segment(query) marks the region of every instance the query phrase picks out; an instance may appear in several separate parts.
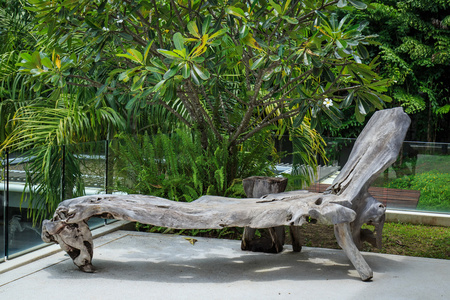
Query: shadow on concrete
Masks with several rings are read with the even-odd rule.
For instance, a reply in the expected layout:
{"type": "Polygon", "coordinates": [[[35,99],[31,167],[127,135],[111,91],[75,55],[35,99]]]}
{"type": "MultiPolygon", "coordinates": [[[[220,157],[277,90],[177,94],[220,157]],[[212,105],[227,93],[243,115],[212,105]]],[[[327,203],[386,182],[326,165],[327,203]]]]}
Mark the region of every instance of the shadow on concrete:
{"type": "MultiPolygon", "coordinates": [[[[65,261],[46,270],[52,278],[77,280],[76,279],[98,278],[118,280],[183,283],[191,282],[204,283],[246,281],[292,280],[297,281],[354,279],[360,281],[359,275],[341,250],[309,248],[305,247],[300,253],[292,252],[286,245],[286,250],[279,254],[272,254],[245,252],[240,251],[240,241],[220,240],[197,238],[198,242],[192,245],[182,236],[158,235],[143,236],[135,234],[129,234],[107,244],[107,248],[101,245],[94,250],[93,264],[97,271],[93,274],[84,273],[78,270],[71,260],[65,261]]],[[[363,255],[375,272],[382,273],[387,271],[387,267],[397,269],[402,268],[402,262],[383,257],[375,257],[368,254],[363,255]]]]}

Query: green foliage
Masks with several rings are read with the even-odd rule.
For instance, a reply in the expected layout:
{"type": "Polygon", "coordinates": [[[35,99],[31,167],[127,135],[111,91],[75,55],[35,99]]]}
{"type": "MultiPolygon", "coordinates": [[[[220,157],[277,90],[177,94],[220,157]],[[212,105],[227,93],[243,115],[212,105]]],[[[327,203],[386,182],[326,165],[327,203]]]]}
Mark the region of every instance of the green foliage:
{"type": "MultiPolygon", "coordinates": [[[[361,34],[367,23],[356,24],[347,16],[340,18],[334,13],[336,2],[305,1],[301,2],[286,1],[279,4],[273,1],[245,3],[235,1],[193,2],[189,5],[171,1],[68,1],[60,2],[41,0],[33,0],[27,9],[37,15],[37,30],[51,45],[51,51],[23,55],[25,62],[20,64],[21,72],[32,75],[31,80],[62,87],[80,80],[97,88],[96,98],[109,100],[107,104],[126,114],[128,120],[153,106],[162,106],[188,127],[197,129],[204,135],[202,147],[207,147],[206,136],[219,141],[226,141],[231,149],[259,132],[284,119],[295,118],[295,124],[300,125],[305,115],[310,115],[315,120],[326,117],[335,127],[341,124],[342,115],[338,105],[324,105],[324,99],[347,106],[355,101],[357,118],[360,122],[367,113],[375,108],[380,109],[390,98],[382,95],[388,82],[383,80],[372,70],[374,65],[364,64],[369,54],[366,47],[371,39],[361,34]],[[64,61],[70,68],[69,74],[65,73],[64,61]]],[[[366,8],[364,2],[353,1],[339,1],[339,7],[366,8]]]]}
{"type": "MultiPolygon", "coordinates": [[[[366,5],[359,1],[298,1],[256,1],[245,3],[238,1],[177,1],[155,0],[96,1],[78,0],[73,1],[29,0],[26,4],[27,16],[32,16],[29,31],[36,42],[32,47],[16,50],[0,69],[5,104],[11,104],[4,110],[7,121],[14,111],[14,117],[4,131],[3,149],[30,149],[47,143],[51,147],[92,140],[109,139],[118,132],[137,135],[149,132],[154,135],[159,132],[171,134],[178,128],[187,128],[193,133],[196,149],[202,149],[186,156],[186,161],[199,167],[198,171],[186,171],[174,154],[182,151],[168,152],[164,162],[174,168],[157,175],[140,170],[137,175],[141,191],[150,191],[153,185],[164,187],[162,194],[189,200],[202,193],[230,194],[236,178],[265,173],[267,164],[258,163],[267,157],[262,152],[273,154],[270,140],[265,140],[274,132],[288,129],[291,135],[303,128],[306,119],[313,128],[320,128],[320,120],[325,119],[334,126],[340,126],[344,117],[341,110],[354,104],[354,115],[360,123],[369,112],[382,108],[391,98],[382,94],[390,83],[375,72],[376,61],[370,61],[368,47],[373,37],[362,34],[368,22],[356,22],[349,17],[336,14],[336,7],[364,9],[366,5]],[[193,183],[184,188],[182,181],[193,183]],[[157,180],[167,180],[167,186],[157,180]]],[[[304,163],[315,169],[316,161],[310,157],[321,149],[316,131],[303,135],[310,144],[296,143],[298,163],[304,163]]],[[[16,2],[16,15],[23,13],[23,2],[16,2]]],[[[163,149],[170,150],[167,141],[160,140],[163,149]]],[[[299,168],[299,174],[306,175],[308,168],[299,168]]]]}
{"type": "Polygon", "coordinates": [[[406,113],[411,114],[419,112],[425,110],[426,106],[426,102],[424,98],[418,95],[414,95],[407,93],[406,93],[403,89],[399,88],[393,91],[393,98],[398,101],[400,105],[404,106],[405,110],[406,113]]]}
{"type": "Polygon", "coordinates": [[[444,142],[448,141],[448,135],[445,129],[449,127],[448,118],[443,116],[448,113],[447,107],[450,102],[450,90],[447,85],[450,79],[447,69],[450,62],[450,32],[447,24],[450,17],[450,7],[447,0],[425,0],[403,1],[379,0],[371,3],[372,9],[354,12],[357,19],[366,20],[370,22],[366,30],[379,35],[378,39],[379,45],[368,49],[373,56],[380,55],[381,64],[377,67],[382,77],[391,78],[395,82],[388,94],[395,99],[394,106],[403,106],[408,114],[415,114],[412,131],[413,135],[409,139],[418,140],[434,141],[436,136],[441,136],[440,141],[444,142]]]}
{"type": "Polygon", "coordinates": [[[173,135],[160,134],[151,136],[147,135],[132,137],[126,135],[120,136],[120,141],[115,150],[118,175],[115,185],[116,189],[130,193],[148,194],[178,201],[192,201],[203,195],[208,194],[239,197],[244,195],[241,182],[238,178],[243,178],[254,175],[270,175],[273,164],[268,160],[270,153],[270,148],[265,145],[266,138],[252,139],[243,145],[242,149],[233,155],[238,167],[232,183],[228,181],[228,162],[231,158],[226,145],[218,144],[206,150],[202,148],[198,137],[187,131],[178,130],[173,135]]]}
{"type": "Polygon", "coordinates": [[[442,173],[434,171],[429,171],[421,174],[406,176],[394,180],[386,186],[390,188],[408,189],[421,191],[421,194],[417,209],[443,211],[450,212],[450,173],[442,173]]]}

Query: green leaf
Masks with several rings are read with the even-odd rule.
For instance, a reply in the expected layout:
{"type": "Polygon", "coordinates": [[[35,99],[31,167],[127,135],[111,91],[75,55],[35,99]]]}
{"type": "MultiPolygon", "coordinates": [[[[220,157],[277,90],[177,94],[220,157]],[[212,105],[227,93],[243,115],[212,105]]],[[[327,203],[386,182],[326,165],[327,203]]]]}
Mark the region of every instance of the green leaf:
{"type": "Polygon", "coordinates": [[[334,74],[329,68],[325,67],[324,66],[322,74],[324,78],[325,81],[326,79],[326,81],[331,83],[335,80],[335,76],[334,74]]]}
{"type": "Polygon", "coordinates": [[[366,93],[359,93],[359,96],[363,98],[371,103],[378,109],[383,109],[383,103],[381,99],[376,95],[368,92],[366,93]]]}
{"type": "Polygon", "coordinates": [[[273,74],[274,74],[274,69],[271,69],[271,70],[265,73],[262,79],[264,80],[262,81],[267,81],[271,79],[273,74]]]}
{"type": "Polygon", "coordinates": [[[199,38],[201,37],[196,23],[195,21],[190,21],[192,22],[189,22],[187,26],[189,33],[195,37],[199,38]]]}
{"type": "Polygon", "coordinates": [[[144,62],[146,61],[148,56],[149,50],[150,50],[153,43],[153,40],[149,42],[146,47],[144,51],[144,62]]]}
{"type": "Polygon", "coordinates": [[[342,30],[342,28],[345,23],[345,22],[350,15],[348,14],[346,15],[340,20],[338,28],[340,30],[342,30]]]}
{"type": "Polygon", "coordinates": [[[42,65],[44,65],[46,67],[50,69],[54,67],[53,66],[51,61],[48,57],[44,57],[44,59],[43,57],[41,61],[42,65]]]}
{"type": "Polygon", "coordinates": [[[361,114],[358,108],[358,106],[356,106],[355,109],[355,114],[357,121],[361,123],[364,122],[365,116],[366,115],[361,114]]]}
{"type": "Polygon", "coordinates": [[[253,48],[260,50],[262,50],[261,48],[251,34],[248,34],[245,38],[241,39],[242,42],[247,45],[253,48]]]}
{"type": "Polygon", "coordinates": [[[192,64],[192,67],[199,76],[201,79],[206,80],[210,78],[210,73],[204,68],[200,66],[195,65],[197,64],[192,64]]]}
{"type": "Polygon", "coordinates": [[[250,67],[250,69],[254,70],[260,67],[265,61],[265,57],[263,56],[261,57],[254,62],[253,63],[250,67]]]}
{"type": "Polygon", "coordinates": [[[277,55],[270,55],[269,58],[270,60],[275,62],[280,60],[280,57],[277,55]]]}
{"type": "Polygon", "coordinates": [[[178,50],[182,50],[184,47],[184,39],[181,33],[180,32],[176,32],[173,37],[173,41],[176,49],[178,50]]]}
{"type": "Polygon", "coordinates": [[[293,24],[297,24],[300,22],[296,19],[288,16],[282,16],[282,19],[286,20],[288,23],[293,24]]]}
{"type": "Polygon", "coordinates": [[[301,103],[305,100],[304,99],[302,96],[301,98],[297,98],[293,99],[292,100],[289,104],[289,109],[291,109],[296,105],[301,103]]]}
{"type": "MultiPolygon", "coordinates": [[[[320,11],[315,11],[318,16],[325,22],[327,26],[331,28],[330,22],[327,16],[325,15],[320,11]]],[[[314,25],[320,21],[315,21],[314,25]]]]}
{"type": "Polygon", "coordinates": [[[40,53],[36,51],[37,52],[33,52],[32,56],[32,60],[33,64],[35,64],[36,67],[40,67],[41,65],[41,58],[40,53]]]}
{"type": "Polygon", "coordinates": [[[316,56],[312,55],[311,56],[311,61],[314,67],[319,68],[321,68],[323,65],[322,61],[316,56]]]}
{"type": "Polygon", "coordinates": [[[129,79],[129,75],[128,77],[129,71],[130,70],[125,71],[120,74],[119,73],[118,80],[127,82],[129,79]]]}
{"type": "Polygon", "coordinates": [[[303,63],[307,66],[311,65],[312,61],[311,56],[309,55],[305,52],[303,55],[303,63]]]}
{"type": "Polygon", "coordinates": [[[174,49],[174,51],[172,52],[174,52],[180,56],[181,58],[186,59],[187,57],[187,52],[186,48],[181,49],[183,50],[174,49]]]}
{"type": "Polygon", "coordinates": [[[132,109],[136,102],[139,97],[138,96],[137,94],[135,97],[134,97],[129,101],[128,102],[126,106],[125,107],[126,110],[128,110],[132,109]]]}
{"type": "Polygon", "coordinates": [[[363,59],[365,59],[369,58],[369,53],[365,46],[363,46],[360,42],[357,47],[358,52],[363,59]]]}
{"type": "Polygon", "coordinates": [[[182,59],[182,57],[174,52],[169,50],[161,49],[157,49],[157,52],[163,55],[168,58],[173,59],[182,59]]]}
{"type": "Polygon", "coordinates": [[[379,96],[383,102],[387,102],[388,103],[392,102],[392,98],[386,95],[382,94],[379,95],[379,96]]]}
{"type": "Polygon", "coordinates": [[[179,65],[174,67],[173,67],[168,70],[164,75],[163,78],[166,80],[172,77],[180,70],[181,66],[179,65]]]}
{"type": "Polygon", "coordinates": [[[245,15],[243,10],[237,7],[232,6],[228,6],[225,10],[226,13],[229,14],[245,19],[245,15]]]}
{"type": "Polygon", "coordinates": [[[353,91],[349,93],[344,99],[341,103],[340,106],[341,109],[349,107],[353,101],[354,97],[354,95],[353,91]]]}
{"type": "Polygon", "coordinates": [[[137,58],[129,54],[116,54],[116,56],[120,57],[124,57],[129,59],[135,62],[140,63],[142,63],[137,59],[135,59],[137,58]]]}
{"type": "Polygon", "coordinates": [[[322,68],[318,68],[314,67],[313,70],[313,74],[315,77],[319,77],[322,73],[322,68]]]}
{"type": "Polygon", "coordinates": [[[137,61],[142,63],[143,62],[143,58],[142,54],[138,51],[134,49],[128,49],[127,52],[134,57],[137,61]]]}
{"type": "Polygon", "coordinates": [[[208,31],[211,21],[211,17],[209,14],[204,20],[202,26],[202,35],[205,35],[208,31]]]}
{"type": "Polygon", "coordinates": [[[362,115],[366,115],[370,111],[370,107],[365,101],[365,100],[359,97],[357,103],[357,107],[359,111],[362,115]]]}
{"type": "Polygon", "coordinates": [[[241,40],[242,39],[245,38],[248,34],[249,32],[249,28],[245,23],[241,28],[239,32],[239,36],[241,40]]]}
{"type": "Polygon", "coordinates": [[[205,59],[204,57],[196,57],[191,60],[194,62],[199,63],[203,63],[205,59]]]}
{"type": "Polygon", "coordinates": [[[118,33],[119,35],[120,36],[126,40],[131,41],[133,41],[133,37],[132,36],[128,34],[123,32],[120,32],[118,33]]]}
{"type": "Polygon", "coordinates": [[[190,74],[190,68],[188,63],[184,63],[183,67],[182,68],[182,75],[184,79],[185,79],[189,78],[190,74]]]}
{"type": "Polygon", "coordinates": [[[337,4],[338,7],[341,8],[347,6],[347,0],[339,0],[337,4]]]}
{"type": "Polygon", "coordinates": [[[153,73],[163,74],[166,73],[162,70],[158,68],[147,66],[146,65],[145,69],[153,73]]]}
{"type": "Polygon", "coordinates": [[[191,68],[190,73],[191,76],[190,76],[192,80],[196,85],[200,85],[200,82],[193,68],[191,68]]]}
{"type": "Polygon", "coordinates": [[[329,107],[331,108],[324,107],[323,110],[325,113],[329,118],[331,125],[335,127],[340,127],[342,124],[340,117],[342,114],[338,109],[333,106],[329,107]]]}
{"type": "Polygon", "coordinates": [[[300,110],[298,114],[294,120],[293,125],[294,128],[300,127],[308,110],[308,106],[307,105],[303,105],[300,110]]]}
{"type": "Polygon", "coordinates": [[[163,86],[166,81],[164,78],[163,80],[162,80],[153,87],[152,92],[156,92],[160,90],[163,86]]]}
{"type": "Polygon", "coordinates": [[[283,14],[282,13],[282,9],[280,5],[275,3],[273,0],[269,0],[270,5],[274,8],[277,13],[277,15],[283,14]]]}
{"type": "Polygon", "coordinates": [[[346,49],[348,45],[346,41],[341,39],[340,41],[340,39],[336,39],[336,45],[339,47],[337,48],[346,49]]]}
{"type": "Polygon", "coordinates": [[[364,3],[360,1],[354,0],[348,0],[348,2],[350,2],[355,8],[363,10],[367,8],[367,5],[364,3]]]}
{"type": "Polygon", "coordinates": [[[32,60],[32,56],[28,53],[21,53],[18,55],[28,62],[31,62],[32,60]]]}
{"type": "Polygon", "coordinates": [[[209,40],[211,40],[217,37],[221,36],[227,32],[228,32],[228,29],[227,28],[223,28],[221,29],[209,36],[209,40]]]}
{"type": "Polygon", "coordinates": [[[142,87],[144,80],[145,82],[146,76],[143,76],[141,77],[135,82],[133,84],[131,87],[131,91],[135,91],[139,90],[142,87]]]}

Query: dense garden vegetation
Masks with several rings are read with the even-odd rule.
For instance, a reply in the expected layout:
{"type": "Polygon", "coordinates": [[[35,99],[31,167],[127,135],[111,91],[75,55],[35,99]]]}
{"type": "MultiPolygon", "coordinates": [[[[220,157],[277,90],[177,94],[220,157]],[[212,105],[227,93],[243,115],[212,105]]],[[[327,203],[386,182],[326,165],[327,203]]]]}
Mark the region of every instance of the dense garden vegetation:
{"type": "Polygon", "coordinates": [[[286,135],[299,137],[294,144],[296,173],[304,183],[308,181],[309,170],[315,170],[318,155],[324,155],[324,143],[319,133],[351,137],[357,135],[366,117],[376,109],[401,105],[413,118],[412,139],[448,141],[450,91],[447,86],[450,38],[450,6],[445,0],[418,0],[405,2],[341,0],[337,1],[257,0],[253,1],[95,0],[52,1],[48,0],[2,0],[0,4],[0,133],[1,151],[25,151],[37,159],[29,167],[28,184],[37,187],[29,202],[30,207],[39,207],[34,219],[46,217],[61,199],[83,194],[84,187],[79,164],[69,144],[117,138],[121,141],[112,150],[123,159],[116,162],[123,182],[115,182],[115,187],[130,192],[148,193],[188,201],[206,193],[232,195],[236,193],[236,181],[245,176],[271,174],[270,166],[280,158],[273,143],[276,136],[286,135]],[[164,162],[156,166],[151,161],[164,162]]]}

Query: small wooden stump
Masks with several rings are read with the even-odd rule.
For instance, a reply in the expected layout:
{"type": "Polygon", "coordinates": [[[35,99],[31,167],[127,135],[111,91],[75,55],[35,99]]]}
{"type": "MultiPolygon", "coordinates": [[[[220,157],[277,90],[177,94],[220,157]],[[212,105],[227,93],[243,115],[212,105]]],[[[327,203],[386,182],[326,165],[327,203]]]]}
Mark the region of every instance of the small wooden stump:
{"type": "MultiPolygon", "coordinates": [[[[285,241],[285,231],[284,226],[277,226],[265,229],[258,229],[263,235],[259,238],[255,238],[255,234],[257,229],[249,227],[245,227],[240,248],[245,251],[272,253],[280,253],[283,249],[285,241]]],[[[268,194],[275,194],[284,192],[287,186],[288,180],[287,178],[277,177],[269,177],[253,176],[243,180],[243,185],[247,198],[259,198],[268,194]]],[[[293,249],[296,253],[301,251],[301,244],[299,232],[299,228],[295,226],[290,226],[290,233],[292,241],[293,249]]]]}

